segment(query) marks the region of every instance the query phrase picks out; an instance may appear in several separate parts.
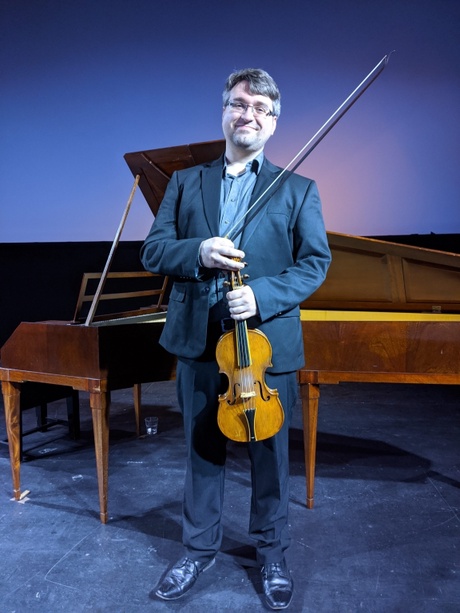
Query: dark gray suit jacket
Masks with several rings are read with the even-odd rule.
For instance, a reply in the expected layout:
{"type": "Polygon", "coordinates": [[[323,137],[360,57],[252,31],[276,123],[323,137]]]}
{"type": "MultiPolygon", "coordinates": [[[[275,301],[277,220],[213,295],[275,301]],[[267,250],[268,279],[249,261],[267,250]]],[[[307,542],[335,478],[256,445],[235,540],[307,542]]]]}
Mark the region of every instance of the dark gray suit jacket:
{"type": "MultiPolygon", "coordinates": [[[[325,278],[331,257],[323,220],[319,195],[314,181],[295,174],[285,174],[274,189],[274,194],[244,229],[239,248],[245,252],[246,270],[251,277],[245,282],[253,288],[260,315],[250,322],[267,335],[272,345],[273,355],[271,373],[293,372],[304,365],[304,356],[299,305],[319,287],[325,278]]],[[[197,270],[199,246],[203,240],[218,235],[220,192],[223,164],[222,158],[208,164],[199,165],[173,174],[155,220],[141,250],[141,258],[146,270],[170,276],[174,281],[168,307],[167,319],[160,343],[170,352],[182,358],[198,358],[205,349],[208,315],[208,296],[215,271],[204,269],[197,270]]],[[[252,198],[252,203],[265,190],[281,170],[265,159],[259,173],[252,198]]]]}

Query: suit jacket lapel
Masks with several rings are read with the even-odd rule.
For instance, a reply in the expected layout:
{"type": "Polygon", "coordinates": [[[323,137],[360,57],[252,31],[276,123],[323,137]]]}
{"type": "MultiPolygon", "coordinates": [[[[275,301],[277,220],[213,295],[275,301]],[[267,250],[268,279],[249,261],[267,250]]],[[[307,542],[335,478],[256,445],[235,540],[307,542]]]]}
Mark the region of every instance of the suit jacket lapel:
{"type": "MultiPolygon", "coordinates": [[[[271,191],[269,191],[256,206],[255,209],[248,214],[250,221],[246,223],[242,233],[240,248],[244,250],[244,246],[250,239],[255,229],[265,216],[267,208],[267,202],[271,196],[271,191]],[[254,219],[251,215],[256,212],[254,219]]],[[[265,158],[259,173],[251,199],[250,208],[253,204],[267,188],[272,182],[280,171],[280,169],[269,162],[265,158]]]]}
{"type": "Polygon", "coordinates": [[[219,216],[220,194],[222,178],[223,158],[221,157],[202,169],[202,188],[204,211],[207,222],[212,236],[219,236],[219,216]]]}
{"type": "MultiPolygon", "coordinates": [[[[201,177],[204,211],[207,222],[212,236],[219,236],[219,217],[220,195],[223,165],[223,156],[203,168],[201,177]]],[[[251,199],[250,207],[257,199],[267,188],[281,170],[266,159],[265,158],[259,173],[251,199]]],[[[266,213],[267,205],[267,201],[270,197],[270,191],[256,206],[257,213],[253,219],[251,214],[249,214],[250,221],[246,224],[242,233],[241,248],[247,243],[257,226],[264,217],[266,213]],[[262,204],[260,211],[258,206],[262,204]]]]}

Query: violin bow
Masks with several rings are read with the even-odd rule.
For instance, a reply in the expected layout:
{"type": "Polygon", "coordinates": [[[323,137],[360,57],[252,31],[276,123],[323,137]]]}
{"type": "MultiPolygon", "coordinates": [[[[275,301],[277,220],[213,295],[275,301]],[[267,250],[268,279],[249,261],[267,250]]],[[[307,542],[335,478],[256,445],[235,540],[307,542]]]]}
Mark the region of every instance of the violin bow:
{"type": "Polygon", "coordinates": [[[361,82],[343,102],[306,144],[302,148],[255,201],[249,208],[234,224],[226,236],[234,241],[244,229],[244,224],[232,237],[231,234],[251,212],[247,222],[254,218],[258,211],[266,202],[261,204],[256,211],[254,210],[264,197],[280,180],[285,174],[288,179],[287,171],[291,168],[291,173],[296,170],[344,115],[370,86],[382,72],[388,63],[391,55],[394,51],[384,56],[365,78],[361,82]]]}

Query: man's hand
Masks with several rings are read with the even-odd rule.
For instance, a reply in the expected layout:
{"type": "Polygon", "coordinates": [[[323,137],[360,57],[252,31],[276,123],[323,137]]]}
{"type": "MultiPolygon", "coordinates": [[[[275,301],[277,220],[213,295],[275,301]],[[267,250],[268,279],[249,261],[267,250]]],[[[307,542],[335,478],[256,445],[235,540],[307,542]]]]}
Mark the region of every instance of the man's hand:
{"type": "Polygon", "coordinates": [[[244,258],[244,252],[234,248],[233,242],[228,239],[219,237],[213,237],[202,242],[200,246],[199,256],[204,267],[209,268],[218,268],[223,270],[236,271],[240,270],[244,267],[244,263],[240,261],[236,261],[231,258],[244,258]]]}
{"type": "Polygon", "coordinates": [[[258,311],[255,297],[251,287],[247,285],[244,285],[228,292],[226,296],[228,303],[230,314],[233,319],[237,321],[243,321],[257,314],[258,311]]]}

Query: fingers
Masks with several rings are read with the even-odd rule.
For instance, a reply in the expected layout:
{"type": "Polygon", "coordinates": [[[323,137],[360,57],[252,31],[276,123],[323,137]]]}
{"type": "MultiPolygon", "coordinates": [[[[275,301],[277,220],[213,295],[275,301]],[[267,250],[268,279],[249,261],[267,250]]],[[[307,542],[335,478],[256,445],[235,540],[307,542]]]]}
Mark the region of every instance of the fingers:
{"type": "Polygon", "coordinates": [[[236,320],[242,320],[247,319],[257,314],[257,305],[254,294],[250,286],[244,286],[228,292],[226,296],[231,317],[236,320]]]}
{"type": "Polygon", "coordinates": [[[244,252],[234,248],[233,242],[228,239],[220,237],[213,237],[202,242],[199,251],[201,261],[204,266],[208,268],[216,268],[235,271],[241,270],[244,266],[244,262],[238,261],[245,256],[244,252]]]}

